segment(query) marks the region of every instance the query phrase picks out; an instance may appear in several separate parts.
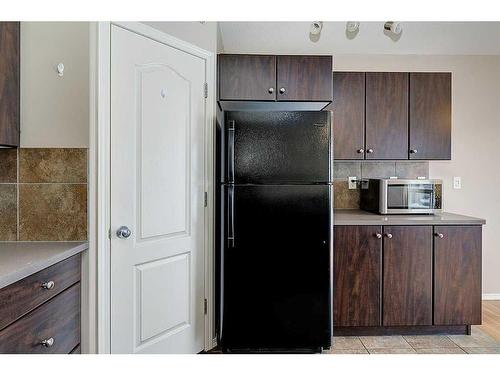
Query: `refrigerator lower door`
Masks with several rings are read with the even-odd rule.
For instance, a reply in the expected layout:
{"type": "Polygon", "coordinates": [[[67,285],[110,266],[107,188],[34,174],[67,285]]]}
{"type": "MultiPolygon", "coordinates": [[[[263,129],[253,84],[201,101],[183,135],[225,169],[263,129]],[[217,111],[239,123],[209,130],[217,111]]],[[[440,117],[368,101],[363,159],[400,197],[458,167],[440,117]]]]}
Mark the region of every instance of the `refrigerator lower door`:
{"type": "Polygon", "coordinates": [[[224,230],[225,239],[222,254],[222,265],[223,271],[222,290],[221,345],[225,350],[288,350],[317,349],[331,345],[331,199],[331,185],[262,185],[258,186],[225,186],[226,212],[224,230]]]}

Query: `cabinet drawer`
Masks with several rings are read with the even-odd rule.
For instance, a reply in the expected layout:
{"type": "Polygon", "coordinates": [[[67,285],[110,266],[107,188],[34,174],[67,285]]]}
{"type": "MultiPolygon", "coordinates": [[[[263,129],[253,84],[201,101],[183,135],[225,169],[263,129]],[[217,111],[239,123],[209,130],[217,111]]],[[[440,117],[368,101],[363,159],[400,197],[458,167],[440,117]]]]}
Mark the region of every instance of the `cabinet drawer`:
{"type": "Polygon", "coordinates": [[[80,254],[78,254],[27,277],[0,290],[0,330],[4,328],[19,318],[67,288],[80,280],[80,254]],[[53,282],[53,287],[49,289],[43,287],[43,283],[53,282]]]}
{"type": "Polygon", "coordinates": [[[71,287],[9,326],[0,332],[0,353],[67,354],[80,343],[80,282],[71,287]],[[43,340],[53,340],[52,346],[46,346],[42,345],[43,340]]]}

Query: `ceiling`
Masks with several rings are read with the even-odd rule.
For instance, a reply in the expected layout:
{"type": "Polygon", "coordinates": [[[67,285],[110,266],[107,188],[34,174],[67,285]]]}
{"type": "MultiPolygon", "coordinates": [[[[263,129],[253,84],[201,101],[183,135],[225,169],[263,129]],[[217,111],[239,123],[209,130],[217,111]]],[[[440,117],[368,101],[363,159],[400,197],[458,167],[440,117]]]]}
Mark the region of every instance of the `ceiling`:
{"type": "Polygon", "coordinates": [[[219,22],[223,52],[228,53],[246,53],[293,54],[297,53],[320,54],[407,54],[438,55],[500,55],[500,22],[402,22],[403,31],[398,39],[383,31],[383,22],[361,22],[358,34],[353,38],[346,35],[345,22],[324,22],[320,38],[315,42],[311,41],[309,33],[310,22],[219,22]]]}

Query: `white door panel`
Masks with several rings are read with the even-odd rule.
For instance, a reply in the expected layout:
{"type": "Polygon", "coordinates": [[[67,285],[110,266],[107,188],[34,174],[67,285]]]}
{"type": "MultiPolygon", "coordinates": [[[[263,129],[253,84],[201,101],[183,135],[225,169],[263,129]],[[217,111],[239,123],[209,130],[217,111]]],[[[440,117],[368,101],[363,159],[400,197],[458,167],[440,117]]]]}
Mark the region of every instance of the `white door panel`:
{"type": "Polygon", "coordinates": [[[116,353],[196,353],[203,349],[204,322],[203,317],[203,240],[204,236],[203,195],[203,166],[205,101],[203,95],[203,85],[205,81],[205,63],[202,59],[116,26],[112,26],[111,39],[111,223],[112,230],[111,251],[111,352],[116,353]],[[128,226],[133,234],[127,239],[118,239],[114,232],[122,225],[128,226]]]}

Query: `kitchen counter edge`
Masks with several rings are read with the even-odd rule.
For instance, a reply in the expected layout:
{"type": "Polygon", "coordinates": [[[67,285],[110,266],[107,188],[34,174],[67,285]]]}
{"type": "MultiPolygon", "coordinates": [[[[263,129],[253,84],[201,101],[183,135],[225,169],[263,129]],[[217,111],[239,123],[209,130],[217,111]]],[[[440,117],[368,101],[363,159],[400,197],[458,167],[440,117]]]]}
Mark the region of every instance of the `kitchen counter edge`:
{"type": "Polygon", "coordinates": [[[334,225],[482,225],[486,224],[486,220],[478,218],[446,212],[433,215],[382,215],[356,209],[334,209],[334,225]]]}
{"type": "Polygon", "coordinates": [[[88,249],[88,242],[0,242],[0,289],[12,284],[24,278],[84,251],[88,249]]]}

